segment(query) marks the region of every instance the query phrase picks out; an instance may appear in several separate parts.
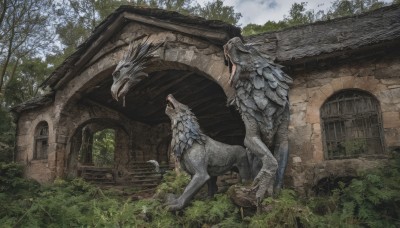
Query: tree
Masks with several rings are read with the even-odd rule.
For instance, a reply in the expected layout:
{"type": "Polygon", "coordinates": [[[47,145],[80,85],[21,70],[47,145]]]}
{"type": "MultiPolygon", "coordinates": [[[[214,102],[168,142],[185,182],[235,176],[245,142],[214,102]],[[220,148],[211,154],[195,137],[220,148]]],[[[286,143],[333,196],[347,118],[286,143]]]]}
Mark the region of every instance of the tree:
{"type": "Polygon", "coordinates": [[[4,100],[5,107],[11,107],[18,104],[37,96],[40,95],[41,91],[39,87],[40,83],[48,76],[51,71],[46,62],[40,58],[28,57],[23,57],[20,61],[19,65],[16,69],[14,74],[15,76],[9,80],[4,90],[4,100]]]}
{"type": "MultiPolygon", "coordinates": [[[[322,10],[316,12],[313,10],[306,10],[307,2],[296,3],[292,4],[289,14],[283,20],[276,22],[271,21],[267,21],[264,25],[260,25],[250,24],[243,28],[243,35],[251,35],[270,31],[274,31],[293,26],[311,23],[321,20],[327,20],[335,18],[354,15],[362,13],[382,7],[388,5],[385,2],[377,0],[335,0],[332,4],[330,8],[326,12],[322,10]]],[[[400,0],[394,0],[393,3],[400,2],[400,0]]]]}
{"type": "Polygon", "coordinates": [[[103,130],[95,133],[93,139],[93,161],[95,165],[99,167],[104,166],[109,166],[113,164],[114,160],[115,140],[114,142],[115,136],[115,130],[111,129],[105,129],[103,130]]]}
{"type": "Polygon", "coordinates": [[[264,25],[250,24],[246,25],[242,30],[242,34],[246,36],[251,35],[262,33],[270,31],[276,31],[290,26],[284,21],[277,21],[279,22],[271,21],[267,21],[264,25]]]}
{"type": "Polygon", "coordinates": [[[210,20],[220,20],[230,24],[237,25],[239,20],[242,16],[241,13],[236,13],[234,10],[233,6],[224,6],[224,1],[222,0],[216,0],[212,2],[207,2],[205,6],[203,8],[199,6],[197,14],[200,16],[210,20]]]}
{"type": "Polygon", "coordinates": [[[323,18],[325,19],[329,19],[352,15],[359,14],[382,7],[386,5],[387,4],[382,1],[376,0],[337,0],[332,3],[332,5],[327,12],[325,17],[323,18]]]}
{"type": "Polygon", "coordinates": [[[300,3],[293,3],[290,10],[289,11],[289,16],[285,17],[284,21],[289,25],[292,26],[310,23],[314,21],[314,16],[313,11],[307,11],[306,8],[307,4],[306,2],[302,2],[300,3]]]}
{"type": "Polygon", "coordinates": [[[48,15],[52,1],[46,0],[1,0],[0,3],[0,83],[0,101],[3,95],[5,85],[9,82],[13,80],[17,68],[21,62],[21,59],[29,55],[39,55],[51,50],[53,38],[51,31],[48,28],[49,24],[48,15]]]}

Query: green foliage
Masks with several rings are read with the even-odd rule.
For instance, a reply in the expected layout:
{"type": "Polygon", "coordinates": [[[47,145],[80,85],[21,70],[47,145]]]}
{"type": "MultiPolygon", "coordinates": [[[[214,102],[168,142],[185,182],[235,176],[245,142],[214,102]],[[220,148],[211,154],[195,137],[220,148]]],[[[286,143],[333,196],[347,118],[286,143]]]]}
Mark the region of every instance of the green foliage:
{"type": "Polygon", "coordinates": [[[289,27],[307,24],[323,20],[328,20],[341,17],[355,15],[379,8],[388,4],[384,2],[377,0],[336,0],[331,3],[332,5],[326,11],[320,10],[317,11],[313,9],[307,10],[307,2],[293,3],[288,13],[283,20],[276,22],[272,21],[268,21],[263,25],[249,24],[244,27],[242,34],[246,36],[251,35],[272,31],[275,31],[289,27]]]}
{"type": "Polygon", "coordinates": [[[235,13],[234,8],[233,6],[224,6],[224,1],[222,0],[215,0],[212,2],[207,2],[204,7],[198,7],[198,10],[197,15],[210,20],[220,20],[230,24],[237,25],[239,20],[242,16],[241,13],[235,13]]]}
{"type": "Polygon", "coordinates": [[[114,163],[115,140],[115,130],[111,129],[105,129],[94,134],[93,145],[93,160],[94,164],[98,167],[103,167],[112,166],[114,163]]]}
{"type": "Polygon", "coordinates": [[[37,183],[33,181],[24,179],[23,176],[23,166],[17,163],[2,163],[1,161],[0,166],[0,193],[11,193],[16,194],[20,192],[29,191],[33,190],[37,187],[37,183]]]}
{"type": "Polygon", "coordinates": [[[332,197],[316,198],[309,200],[309,204],[313,211],[322,215],[319,219],[319,224],[324,224],[333,227],[343,226],[345,223],[347,226],[388,227],[400,227],[400,158],[398,157],[385,166],[365,173],[358,178],[353,179],[348,186],[341,184],[340,188],[333,191],[332,197]]]}
{"type": "MultiPolygon", "coordinates": [[[[263,203],[268,212],[241,218],[239,211],[226,194],[219,194],[213,199],[193,201],[183,212],[178,214],[167,212],[160,201],[156,199],[145,199],[137,201],[126,200],[114,192],[104,191],[80,179],[75,179],[68,181],[57,179],[52,185],[40,186],[32,182],[22,179],[23,170],[21,166],[16,164],[0,164],[0,224],[4,227],[158,227],[209,227],[214,225],[218,227],[400,227],[400,159],[398,158],[391,163],[382,168],[370,171],[351,181],[348,186],[341,184],[340,188],[334,190],[332,196],[304,199],[298,198],[293,190],[283,190],[277,198],[266,198],[263,203]]],[[[176,193],[183,190],[190,178],[182,174],[177,176],[171,172],[166,174],[166,179],[158,191],[176,193]]]]}
{"type": "Polygon", "coordinates": [[[249,218],[250,227],[310,227],[316,220],[317,222],[317,217],[308,207],[303,205],[300,200],[298,200],[294,191],[292,190],[283,190],[279,196],[279,197],[275,199],[270,197],[264,200],[263,204],[273,209],[265,213],[259,214],[250,219],[249,218]]]}
{"type": "Polygon", "coordinates": [[[279,22],[271,21],[267,21],[264,25],[250,24],[246,25],[242,30],[242,34],[246,36],[253,35],[257,34],[271,31],[275,31],[283,29],[289,27],[289,25],[284,21],[277,21],[279,22]]]}
{"type": "Polygon", "coordinates": [[[213,200],[199,201],[195,201],[188,207],[185,210],[183,218],[183,222],[186,226],[191,227],[199,227],[206,224],[209,225],[216,225],[218,224],[222,226],[222,224],[231,225],[228,227],[237,227],[241,224],[238,218],[238,210],[228,197],[227,195],[221,195],[217,194],[213,200]]]}
{"type": "Polygon", "coordinates": [[[162,182],[157,188],[156,192],[156,196],[159,198],[163,198],[169,193],[177,194],[181,194],[189,182],[190,180],[190,176],[183,172],[178,173],[174,171],[168,171],[163,175],[163,179],[162,182]]]}
{"type": "Polygon", "coordinates": [[[10,162],[13,160],[13,156],[15,137],[15,125],[12,120],[10,113],[1,106],[0,107],[0,158],[0,162],[10,162]]]}
{"type": "Polygon", "coordinates": [[[349,186],[341,189],[341,197],[340,202],[341,206],[341,210],[337,212],[341,220],[356,222],[362,226],[379,227],[394,227],[400,225],[400,159],[397,159],[387,167],[381,168],[373,172],[369,172],[362,175],[362,178],[354,179],[349,186]]]}

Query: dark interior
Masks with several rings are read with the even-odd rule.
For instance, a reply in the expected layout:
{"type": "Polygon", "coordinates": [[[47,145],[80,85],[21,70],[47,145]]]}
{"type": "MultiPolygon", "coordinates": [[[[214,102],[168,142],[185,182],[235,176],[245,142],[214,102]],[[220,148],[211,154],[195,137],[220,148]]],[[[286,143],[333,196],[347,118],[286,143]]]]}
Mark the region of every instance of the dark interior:
{"type": "Polygon", "coordinates": [[[150,125],[156,125],[162,123],[168,123],[169,119],[164,112],[166,105],[166,96],[171,93],[178,101],[189,106],[196,115],[202,129],[206,134],[215,139],[230,144],[243,144],[243,140],[245,132],[243,123],[238,113],[234,108],[226,106],[226,97],[222,89],[218,84],[207,78],[194,72],[179,70],[165,70],[151,73],[148,77],[132,88],[125,99],[125,108],[122,101],[117,102],[112,98],[110,90],[112,83],[112,77],[106,77],[110,80],[105,80],[88,94],[87,98],[110,108],[117,110],[133,120],[143,122],[150,125]]]}

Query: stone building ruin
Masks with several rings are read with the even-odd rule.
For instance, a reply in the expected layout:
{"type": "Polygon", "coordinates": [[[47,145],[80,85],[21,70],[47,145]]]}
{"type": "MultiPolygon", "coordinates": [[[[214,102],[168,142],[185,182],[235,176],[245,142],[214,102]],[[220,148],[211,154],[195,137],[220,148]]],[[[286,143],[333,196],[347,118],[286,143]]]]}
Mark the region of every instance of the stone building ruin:
{"type": "MultiPolygon", "coordinates": [[[[77,176],[81,167],[91,162],[90,156],[80,161],[77,156],[85,140],[82,134],[89,136],[103,129],[113,129],[115,133],[115,149],[113,171],[123,173],[133,164],[153,159],[167,163],[171,160],[169,151],[170,133],[168,118],[164,113],[166,95],[170,93],[193,109],[205,133],[214,139],[230,144],[243,144],[244,126],[236,110],[226,106],[226,98],[233,92],[228,83],[228,68],[224,64],[222,45],[232,37],[241,36],[239,28],[217,21],[209,21],[196,17],[185,16],[169,11],[121,6],[98,26],[89,38],[48,77],[42,85],[51,89],[50,93],[12,108],[17,120],[17,142],[15,160],[26,166],[26,176],[43,183],[48,182],[58,177],[77,176]],[[145,37],[155,43],[166,42],[157,53],[159,60],[152,62],[147,70],[149,77],[139,83],[126,97],[125,106],[113,100],[110,93],[112,81],[111,73],[132,40],[139,40],[145,37]]],[[[389,156],[390,152],[400,147],[400,5],[392,5],[361,15],[305,25],[243,38],[246,43],[253,43],[260,51],[273,57],[279,63],[285,66],[285,71],[295,80],[289,95],[291,105],[290,142],[290,157],[285,184],[303,193],[307,193],[326,178],[356,176],[358,170],[376,166],[389,156]]]]}

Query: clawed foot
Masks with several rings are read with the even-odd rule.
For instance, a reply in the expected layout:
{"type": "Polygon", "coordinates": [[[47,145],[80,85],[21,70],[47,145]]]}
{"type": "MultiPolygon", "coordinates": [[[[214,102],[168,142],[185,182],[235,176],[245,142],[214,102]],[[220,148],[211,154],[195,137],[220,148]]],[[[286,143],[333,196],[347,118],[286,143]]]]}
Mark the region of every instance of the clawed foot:
{"type": "Polygon", "coordinates": [[[172,197],[171,196],[163,206],[167,210],[172,212],[173,211],[181,210],[183,207],[184,206],[180,203],[179,203],[178,199],[175,199],[172,197]]]}
{"type": "Polygon", "coordinates": [[[270,173],[266,170],[262,170],[264,169],[260,170],[254,181],[252,185],[252,190],[257,190],[256,195],[257,200],[262,201],[262,200],[264,197],[266,192],[268,191],[268,195],[272,195],[273,191],[273,180],[271,177],[270,173]]]}
{"type": "Polygon", "coordinates": [[[182,209],[183,207],[183,205],[178,204],[175,204],[171,205],[167,205],[166,204],[165,209],[171,212],[177,211],[182,209]]]}

